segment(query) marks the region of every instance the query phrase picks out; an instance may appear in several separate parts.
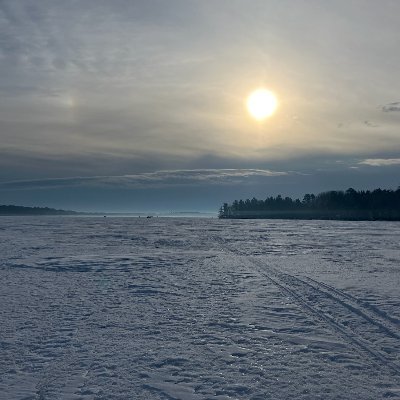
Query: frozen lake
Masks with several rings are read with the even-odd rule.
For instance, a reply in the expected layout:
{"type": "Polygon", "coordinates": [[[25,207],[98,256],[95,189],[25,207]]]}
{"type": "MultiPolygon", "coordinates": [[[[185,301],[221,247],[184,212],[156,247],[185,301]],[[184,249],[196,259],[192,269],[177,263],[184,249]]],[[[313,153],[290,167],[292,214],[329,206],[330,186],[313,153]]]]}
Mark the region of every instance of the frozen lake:
{"type": "Polygon", "coordinates": [[[400,398],[400,223],[370,222],[190,219],[182,218],[135,218],[1,217],[0,222],[0,399],[6,399],[260,399],[367,399],[400,398]]]}

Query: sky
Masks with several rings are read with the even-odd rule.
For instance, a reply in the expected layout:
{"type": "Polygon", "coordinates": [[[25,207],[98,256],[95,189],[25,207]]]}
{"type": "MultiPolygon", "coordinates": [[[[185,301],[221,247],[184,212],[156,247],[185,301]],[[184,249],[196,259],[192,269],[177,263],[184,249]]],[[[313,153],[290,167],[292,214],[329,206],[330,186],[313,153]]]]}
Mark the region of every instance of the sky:
{"type": "Polygon", "coordinates": [[[279,194],[302,198],[305,193],[348,189],[397,188],[400,184],[400,2],[396,0],[162,0],[92,0],[46,1],[0,0],[0,204],[43,206],[90,211],[216,211],[222,202],[242,198],[263,198],[279,194]],[[279,106],[270,118],[260,122],[250,116],[245,107],[246,96],[261,86],[275,92],[279,106]]]}

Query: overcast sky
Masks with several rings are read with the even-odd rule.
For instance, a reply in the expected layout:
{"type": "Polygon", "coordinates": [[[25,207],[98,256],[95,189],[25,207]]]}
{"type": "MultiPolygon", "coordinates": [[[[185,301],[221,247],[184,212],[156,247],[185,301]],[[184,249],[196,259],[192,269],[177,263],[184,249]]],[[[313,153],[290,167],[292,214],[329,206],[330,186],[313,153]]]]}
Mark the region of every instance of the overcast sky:
{"type": "Polygon", "coordinates": [[[300,196],[306,192],[333,189],[386,187],[395,189],[400,183],[400,1],[396,0],[213,0],[124,0],[38,1],[0,0],[0,204],[42,205],[87,210],[119,211],[196,209],[216,210],[221,202],[241,197],[264,197],[278,194],[300,196]],[[279,107],[272,117],[262,122],[251,119],[245,108],[245,98],[257,87],[266,87],[278,95],[279,107]]]}

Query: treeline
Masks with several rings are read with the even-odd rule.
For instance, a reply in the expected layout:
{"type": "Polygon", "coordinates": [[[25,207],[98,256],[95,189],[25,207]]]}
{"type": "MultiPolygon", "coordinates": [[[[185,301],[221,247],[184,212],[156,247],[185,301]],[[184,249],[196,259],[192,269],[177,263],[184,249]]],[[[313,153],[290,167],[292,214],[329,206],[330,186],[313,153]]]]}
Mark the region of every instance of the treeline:
{"type": "Polygon", "coordinates": [[[243,200],[235,200],[232,204],[224,203],[219,212],[219,218],[279,218],[302,219],[334,219],[357,220],[400,220],[400,187],[396,190],[386,190],[378,189],[371,191],[357,191],[351,188],[344,191],[330,191],[321,193],[317,195],[311,194],[305,194],[302,200],[288,197],[283,198],[281,195],[274,197],[269,197],[264,200],[259,200],[255,198],[243,200]]]}
{"type": "Polygon", "coordinates": [[[29,207],[10,205],[0,205],[0,215],[58,215],[74,215],[79,213],[72,211],[59,210],[51,208],[45,207],[29,207]]]}

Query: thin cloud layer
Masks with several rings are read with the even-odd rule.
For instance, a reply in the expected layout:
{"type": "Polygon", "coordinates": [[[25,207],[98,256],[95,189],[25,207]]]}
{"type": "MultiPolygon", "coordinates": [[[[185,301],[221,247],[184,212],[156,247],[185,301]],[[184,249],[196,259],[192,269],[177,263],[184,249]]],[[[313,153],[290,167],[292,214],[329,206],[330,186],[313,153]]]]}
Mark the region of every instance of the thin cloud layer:
{"type": "Polygon", "coordinates": [[[372,166],[376,167],[387,166],[400,165],[400,158],[390,158],[386,159],[378,158],[373,158],[369,159],[366,159],[359,162],[358,164],[372,166]]]}
{"type": "Polygon", "coordinates": [[[389,103],[382,107],[382,110],[385,112],[400,112],[400,102],[391,102],[393,103],[389,103]]]}
{"type": "Polygon", "coordinates": [[[139,189],[140,188],[157,188],[186,185],[199,185],[232,184],[245,183],[246,179],[257,178],[276,177],[288,175],[290,173],[286,172],[256,169],[203,169],[201,170],[180,170],[158,171],[150,173],[143,173],[130,175],[116,176],[74,177],[66,178],[19,181],[13,181],[0,183],[0,190],[23,190],[61,188],[74,187],[91,187],[139,189]]]}
{"type": "MultiPolygon", "coordinates": [[[[73,154],[75,159],[99,161],[110,154],[115,155],[114,166],[118,166],[127,151],[133,158],[145,153],[145,159],[156,158],[152,171],[163,168],[203,168],[197,161],[206,155],[243,160],[245,165],[251,165],[249,161],[286,160],[320,154],[377,154],[397,146],[398,120],[376,108],[396,90],[392,77],[396,75],[399,58],[395,40],[387,41],[387,37],[398,37],[399,2],[393,2],[384,7],[370,0],[361,8],[354,2],[325,2],[318,7],[311,2],[297,4],[290,0],[233,2],[228,0],[213,2],[170,0],[131,0],[68,2],[12,0],[0,2],[0,75],[5,78],[0,83],[0,133],[1,137],[0,164],[6,148],[37,155],[57,167],[53,155],[63,156],[73,154]],[[251,89],[264,85],[275,91],[279,98],[280,105],[277,114],[261,125],[248,118],[243,101],[251,89]],[[337,129],[337,121],[345,121],[344,129],[337,129]],[[379,135],[369,129],[379,124],[379,135]],[[167,158],[173,161],[169,164],[160,163],[167,158]],[[342,14],[342,20],[331,17],[342,14]],[[369,136],[360,142],[360,135],[369,136]],[[186,158],[184,163],[174,162],[186,158]]],[[[146,164],[134,168],[111,168],[103,173],[121,175],[130,170],[138,171],[149,170],[146,164]]],[[[81,169],[75,173],[84,176],[104,174],[94,167],[91,171],[81,169]]],[[[400,103],[391,103],[384,106],[384,111],[399,111],[400,103]]],[[[26,165],[26,177],[31,173],[28,157],[17,166],[26,165]]],[[[74,176],[75,172],[65,167],[59,176],[74,176]]]]}

